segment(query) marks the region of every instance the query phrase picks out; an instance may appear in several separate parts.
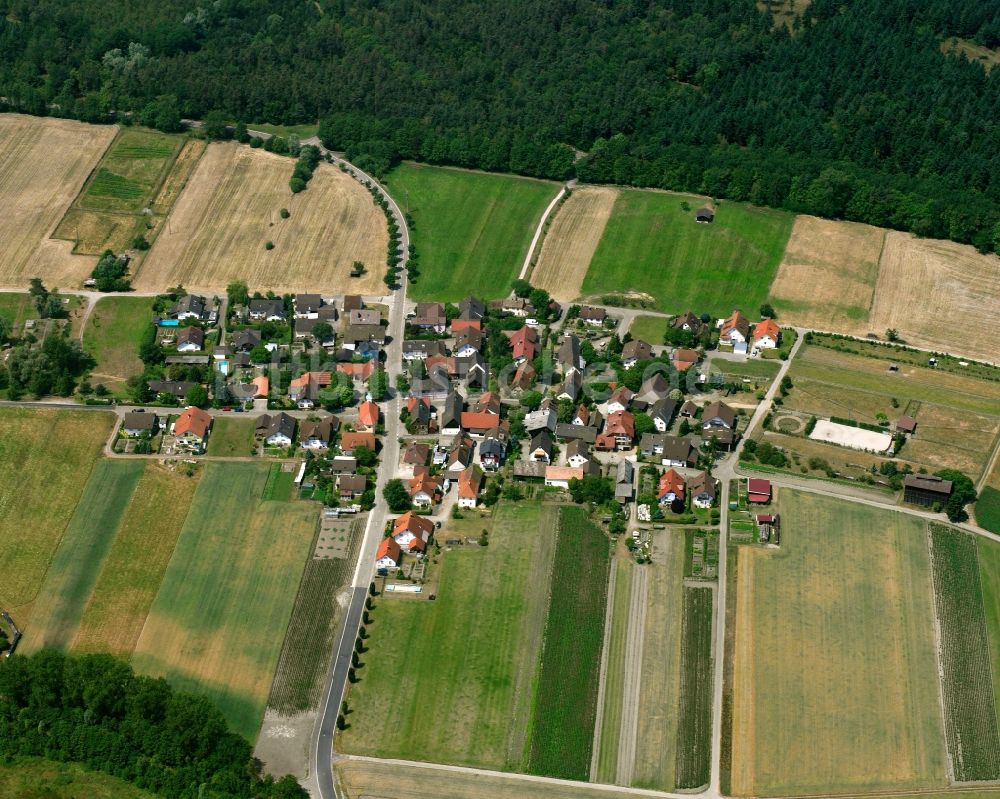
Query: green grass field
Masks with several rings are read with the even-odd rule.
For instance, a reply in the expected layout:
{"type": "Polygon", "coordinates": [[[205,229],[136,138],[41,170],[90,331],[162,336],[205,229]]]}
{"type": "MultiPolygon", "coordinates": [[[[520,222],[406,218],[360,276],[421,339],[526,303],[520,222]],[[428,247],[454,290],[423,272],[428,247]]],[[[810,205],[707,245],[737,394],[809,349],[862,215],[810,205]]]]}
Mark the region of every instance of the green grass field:
{"type": "Polygon", "coordinates": [[[409,163],[404,163],[393,170],[385,182],[404,211],[408,209],[414,220],[411,237],[419,256],[420,278],[407,290],[412,298],[455,302],[471,293],[486,300],[506,296],[520,270],[533,234],[545,208],[558,191],[557,183],[409,163]]]}
{"type": "Polygon", "coordinates": [[[732,795],[771,796],[945,787],[945,757],[935,647],[930,561],[924,521],[908,515],[781,488],[776,508],[782,516],[782,544],[779,551],[739,547],[733,670],[732,795]]]}
{"type": "Polygon", "coordinates": [[[716,358],[711,361],[712,371],[716,370],[728,377],[741,377],[773,379],[780,369],[780,363],[774,360],[750,359],[743,361],[733,361],[721,358],[716,358]]]}
{"type": "Polygon", "coordinates": [[[101,298],[94,308],[84,330],[83,337],[84,348],[95,358],[97,364],[90,378],[93,384],[104,383],[114,392],[122,393],[126,379],[142,372],[143,365],[138,356],[139,341],[146,327],[151,324],[153,298],[118,296],[101,298]]]}
{"type": "Polygon", "coordinates": [[[669,321],[666,317],[644,316],[636,316],[628,330],[634,339],[641,339],[653,345],[663,345],[664,337],[669,326],[669,321]]]}
{"type": "MultiPolygon", "coordinates": [[[[981,586],[992,669],[994,697],[1000,697],[1000,543],[981,537],[976,541],[977,547],[981,586]]],[[[1000,709],[998,709],[998,724],[1000,724],[1000,709]]]]}
{"type": "Polygon", "coordinates": [[[29,627],[31,606],[43,582],[51,560],[83,494],[91,469],[111,431],[114,415],[91,412],[32,410],[4,407],[0,412],[0,461],[9,465],[4,480],[0,482],[0,542],[0,571],[4,576],[0,586],[0,606],[9,611],[20,626],[29,627]]]}
{"type": "Polygon", "coordinates": [[[605,676],[604,695],[599,751],[597,763],[596,781],[610,784],[616,781],[618,770],[618,758],[623,699],[626,638],[628,630],[633,571],[636,564],[630,559],[613,560],[612,566],[616,571],[614,594],[610,599],[613,603],[611,629],[608,635],[607,671],[605,676]]]}
{"type": "Polygon", "coordinates": [[[120,527],[103,562],[103,566],[82,616],[72,649],[83,652],[108,652],[126,658],[131,656],[161,582],[195,493],[201,472],[188,476],[185,470],[146,463],[120,527]]]}
{"type": "Polygon", "coordinates": [[[176,154],[182,145],[183,137],[169,135],[150,130],[135,128],[125,128],[121,130],[81,193],[77,203],[82,209],[108,211],[138,212],[151,203],[176,154]]]}
{"type": "Polygon", "coordinates": [[[72,642],[106,556],[120,526],[144,468],[144,460],[102,460],[94,465],[82,497],[56,551],[35,604],[31,624],[26,631],[24,647],[29,652],[46,647],[65,648],[72,642]]]}
{"type": "Polygon", "coordinates": [[[7,321],[12,328],[20,326],[27,319],[36,319],[38,315],[30,295],[26,293],[2,293],[0,297],[0,317],[7,321]]]}
{"type": "Polygon", "coordinates": [[[222,711],[234,729],[251,740],[256,738],[301,577],[317,526],[317,506],[312,503],[265,502],[260,499],[268,473],[267,463],[210,463],[206,468],[132,658],[136,671],[166,678],[178,688],[204,692],[222,711]]]}
{"type": "Polygon", "coordinates": [[[930,528],[935,599],[940,627],[942,680],[945,709],[945,729],[956,781],[994,780],[1000,777],[1000,741],[990,659],[990,651],[976,539],[973,535],[944,525],[932,524],[930,528]]]}
{"type": "Polygon", "coordinates": [[[765,301],[791,231],[794,217],[785,212],[731,203],[720,204],[713,224],[696,224],[693,211],[705,201],[696,197],[639,190],[621,190],[582,286],[586,295],[614,294],[630,290],[652,294],[659,310],[680,313],[689,309],[697,313],[729,314],[735,306],[754,316],[761,303],[765,301]],[[681,208],[686,201],[692,210],[681,208]]]}
{"type": "MultiPolygon", "coordinates": [[[[548,606],[549,576],[555,551],[557,508],[523,500],[515,504],[503,502],[496,509],[488,548],[458,546],[440,556],[440,581],[436,600],[386,596],[377,597],[357,683],[349,688],[350,727],[340,734],[340,750],[352,753],[423,760],[507,770],[523,770],[536,673],[548,606]]],[[[486,524],[467,517],[457,525],[449,522],[438,536],[443,539],[462,532],[474,535],[486,524]]]]}
{"type": "Polygon", "coordinates": [[[546,627],[533,714],[528,772],[567,779],[588,780],[593,742],[607,597],[608,573],[610,562],[608,537],[588,519],[585,509],[574,506],[561,508],[558,539],[546,627]]]}
{"type": "Polygon", "coordinates": [[[248,456],[253,448],[255,423],[252,419],[246,418],[221,416],[216,418],[214,422],[208,444],[207,454],[215,456],[248,456]]]}
{"type": "Polygon", "coordinates": [[[683,610],[680,704],[678,723],[676,780],[678,789],[696,788],[709,783],[711,761],[712,703],[713,676],[712,643],[713,591],[707,587],[686,587],[684,591],[683,610]]]}
{"type": "Polygon", "coordinates": [[[980,527],[995,533],[1000,533],[1000,490],[988,485],[983,488],[975,505],[975,520],[980,527]]]}
{"type": "Polygon", "coordinates": [[[0,799],[92,799],[154,799],[156,796],[119,779],[86,769],[76,763],[63,763],[37,758],[18,758],[0,766],[0,799]]]}

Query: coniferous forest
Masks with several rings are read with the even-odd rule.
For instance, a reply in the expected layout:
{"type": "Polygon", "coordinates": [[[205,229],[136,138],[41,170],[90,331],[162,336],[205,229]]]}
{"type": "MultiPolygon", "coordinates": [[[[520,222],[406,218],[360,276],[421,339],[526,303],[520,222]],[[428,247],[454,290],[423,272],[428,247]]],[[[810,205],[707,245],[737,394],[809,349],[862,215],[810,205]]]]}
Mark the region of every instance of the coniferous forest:
{"type": "Polygon", "coordinates": [[[56,114],[94,122],[113,121],[115,112],[165,129],[214,112],[231,121],[293,123],[323,120],[322,139],[379,173],[402,157],[548,177],[672,188],[883,225],[974,244],[983,251],[1000,248],[1000,73],[941,51],[944,38],[957,36],[990,48],[1000,46],[1000,0],[815,0],[791,26],[777,25],[747,0],[177,0],[0,0],[0,94],[8,110],[56,114]]]}

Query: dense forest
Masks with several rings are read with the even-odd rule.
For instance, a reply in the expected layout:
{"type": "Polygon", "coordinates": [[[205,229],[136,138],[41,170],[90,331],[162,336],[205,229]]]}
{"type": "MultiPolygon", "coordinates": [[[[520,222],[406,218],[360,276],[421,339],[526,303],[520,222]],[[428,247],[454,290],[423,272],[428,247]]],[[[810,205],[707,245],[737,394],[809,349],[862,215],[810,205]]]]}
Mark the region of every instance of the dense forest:
{"type": "Polygon", "coordinates": [[[128,665],[105,654],[74,657],[53,651],[42,651],[30,657],[14,656],[0,665],[0,758],[7,760],[21,756],[38,756],[59,761],[72,761],[127,781],[162,796],[207,799],[304,799],[308,795],[291,776],[276,781],[262,776],[259,763],[252,758],[252,746],[240,736],[229,731],[221,714],[205,698],[173,691],[164,680],[135,675],[128,665]]]}
{"type": "Polygon", "coordinates": [[[750,0],[209,0],[0,0],[0,95],[9,109],[109,122],[116,111],[162,127],[212,112],[247,122],[298,123],[323,119],[322,138],[368,167],[383,172],[401,157],[563,179],[576,172],[583,180],[673,188],[905,229],[974,244],[983,251],[1000,248],[1000,72],[942,52],[941,41],[955,35],[990,48],[1000,46],[1000,0],[815,0],[791,26],[777,25],[750,0]]]}

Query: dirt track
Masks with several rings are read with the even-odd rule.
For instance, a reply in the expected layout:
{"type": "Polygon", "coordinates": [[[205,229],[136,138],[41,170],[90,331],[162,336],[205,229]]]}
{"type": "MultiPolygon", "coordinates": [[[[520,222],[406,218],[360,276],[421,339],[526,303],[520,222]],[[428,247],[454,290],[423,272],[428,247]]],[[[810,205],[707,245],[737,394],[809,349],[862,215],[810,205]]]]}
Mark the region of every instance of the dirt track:
{"type": "Polygon", "coordinates": [[[618,754],[617,783],[630,786],[633,780],[635,765],[639,711],[641,702],[642,655],[646,609],[648,569],[638,566],[634,571],[629,612],[629,625],[626,639],[622,714],[618,754]]]}

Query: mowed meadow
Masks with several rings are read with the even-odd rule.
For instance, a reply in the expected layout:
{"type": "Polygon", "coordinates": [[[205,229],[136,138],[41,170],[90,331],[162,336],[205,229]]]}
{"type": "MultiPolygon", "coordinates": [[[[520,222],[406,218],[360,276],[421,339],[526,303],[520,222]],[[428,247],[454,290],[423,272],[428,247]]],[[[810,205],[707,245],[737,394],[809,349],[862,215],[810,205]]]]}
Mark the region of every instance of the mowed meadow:
{"type": "Polygon", "coordinates": [[[782,516],[781,551],[740,547],[737,558],[732,676],[732,793],[739,795],[794,795],[807,793],[945,788],[945,756],[936,658],[931,567],[925,523],[914,517],[781,488],[776,509],[782,516]]]}
{"type": "Polygon", "coordinates": [[[484,299],[502,298],[510,291],[512,282],[518,276],[534,233],[545,209],[559,191],[558,184],[526,178],[477,172],[405,162],[394,169],[386,180],[387,187],[401,208],[413,217],[411,239],[419,256],[419,278],[408,287],[408,296],[421,300],[457,301],[471,293],[484,299]]]}
{"type": "Polygon", "coordinates": [[[183,188],[164,228],[138,270],[134,284],[139,291],[160,291],[180,283],[190,290],[222,292],[232,280],[243,279],[253,288],[278,292],[377,293],[383,290],[388,234],[384,216],[363,186],[335,167],[321,162],[305,191],[292,195],[288,185],[295,159],[229,142],[210,144],[183,188]],[[362,278],[348,277],[354,261],[361,261],[368,271],[362,278]],[[290,216],[281,219],[281,208],[287,208],[290,216]]]}

